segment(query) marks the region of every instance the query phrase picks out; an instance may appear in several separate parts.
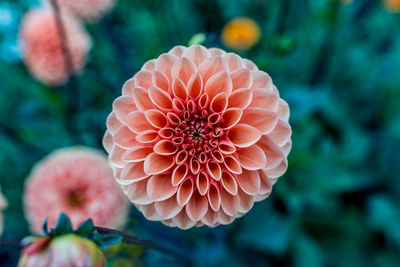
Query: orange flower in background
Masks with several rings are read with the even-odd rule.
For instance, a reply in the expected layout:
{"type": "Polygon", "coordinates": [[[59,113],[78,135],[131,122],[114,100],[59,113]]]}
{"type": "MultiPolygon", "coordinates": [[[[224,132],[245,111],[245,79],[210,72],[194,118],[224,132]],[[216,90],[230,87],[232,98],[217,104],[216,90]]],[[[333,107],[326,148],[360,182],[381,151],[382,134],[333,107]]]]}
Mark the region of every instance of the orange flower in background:
{"type": "Polygon", "coordinates": [[[400,12],[400,0],[384,0],[384,4],[386,9],[392,12],[400,12]]]}
{"type": "MultiPolygon", "coordinates": [[[[20,30],[20,36],[23,43],[23,53],[24,59],[31,73],[39,80],[45,83],[53,85],[59,85],[65,83],[68,79],[70,75],[65,67],[64,57],[54,14],[50,9],[43,8],[41,9],[34,9],[28,12],[23,19],[20,30]]],[[[72,59],[75,72],[81,72],[85,64],[88,52],[91,46],[91,40],[89,36],[82,27],[78,20],[63,11],[62,17],[68,42],[67,43],[72,59]]]]}
{"type": "Polygon", "coordinates": [[[0,237],[3,230],[4,224],[4,220],[2,212],[7,206],[7,201],[4,197],[1,192],[1,187],[0,190],[0,237]]]}
{"type": "Polygon", "coordinates": [[[49,227],[54,226],[60,213],[63,212],[67,214],[75,227],[88,218],[92,218],[95,225],[100,226],[115,228],[120,226],[124,223],[128,207],[127,202],[113,178],[112,171],[108,165],[106,156],[102,153],[96,150],[82,147],[75,147],[57,150],[41,161],[36,165],[26,183],[24,199],[25,210],[27,218],[32,230],[36,233],[40,233],[42,225],[46,217],[48,217],[49,227]]]}
{"type": "Polygon", "coordinates": [[[256,22],[248,18],[244,17],[240,17],[234,19],[227,23],[223,29],[222,34],[222,41],[225,46],[237,50],[246,50],[252,47],[259,41],[260,37],[260,29],[256,22]]]}
{"type": "Polygon", "coordinates": [[[81,19],[89,21],[95,21],[101,18],[109,11],[114,7],[116,0],[58,0],[61,7],[65,7],[74,14],[81,19]]]}
{"type": "Polygon", "coordinates": [[[122,90],[122,95],[113,102],[113,110],[106,121],[108,129],[103,140],[104,145],[109,154],[109,162],[114,171],[115,178],[131,201],[150,220],[162,221],[166,225],[187,229],[194,226],[228,224],[250,210],[254,202],[264,200],[270,193],[271,187],[287,168],[287,156],[291,148],[291,129],[288,123],[289,108],[286,102],[279,97],[279,93],[268,74],[259,70],[254,63],[233,53],[228,53],[216,48],[207,49],[199,45],[194,45],[188,48],[179,46],[153,60],[148,61],[136,75],[126,82],[122,90]]]}

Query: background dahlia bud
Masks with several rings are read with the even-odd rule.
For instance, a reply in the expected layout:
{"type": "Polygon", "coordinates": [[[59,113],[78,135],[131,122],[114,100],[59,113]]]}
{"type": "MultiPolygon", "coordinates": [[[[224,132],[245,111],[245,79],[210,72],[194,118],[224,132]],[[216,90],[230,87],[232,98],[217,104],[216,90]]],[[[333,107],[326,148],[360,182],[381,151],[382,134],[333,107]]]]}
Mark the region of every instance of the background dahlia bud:
{"type": "Polygon", "coordinates": [[[110,9],[112,9],[115,4],[116,0],[78,0],[80,1],[74,0],[58,0],[60,6],[66,8],[74,14],[81,19],[89,21],[94,21],[98,20],[104,16],[110,9]]]}
{"type": "Polygon", "coordinates": [[[49,237],[43,237],[37,238],[23,250],[17,267],[57,266],[69,266],[92,267],[99,267],[106,266],[106,261],[103,253],[94,242],[86,238],[84,238],[74,234],[67,234],[69,235],[64,235],[53,238],[49,237]]]}
{"type": "Polygon", "coordinates": [[[0,189],[0,237],[3,230],[4,224],[4,220],[2,212],[7,206],[7,201],[3,195],[2,196],[1,190],[1,186],[0,189]]]}
{"type": "Polygon", "coordinates": [[[54,226],[60,213],[65,212],[70,218],[74,227],[77,226],[88,218],[92,218],[95,225],[113,228],[118,228],[124,223],[128,209],[127,201],[114,180],[111,168],[107,165],[107,158],[102,152],[92,149],[81,147],[74,147],[57,150],[38,163],[32,171],[26,183],[24,198],[24,205],[27,218],[33,232],[40,233],[43,221],[47,218],[49,227],[54,226]]]}
{"type": "Polygon", "coordinates": [[[257,23],[253,20],[249,18],[243,17],[238,17],[228,22],[224,27],[222,33],[222,41],[225,46],[237,50],[246,50],[254,46],[259,40],[261,32],[259,27],[257,23]]]}
{"type": "MultiPolygon", "coordinates": [[[[45,83],[53,85],[59,85],[66,82],[70,75],[66,68],[64,55],[62,49],[59,33],[54,14],[51,9],[43,8],[39,9],[32,9],[26,14],[21,23],[20,32],[20,37],[23,43],[23,56],[26,64],[33,75],[39,80],[45,83]]],[[[72,60],[72,64],[75,72],[80,72],[83,68],[86,62],[87,54],[91,46],[91,40],[89,36],[85,31],[77,19],[63,11],[61,15],[66,35],[67,43],[72,60]]]]}
{"type": "Polygon", "coordinates": [[[254,63],[233,53],[227,53],[220,49],[214,48],[208,49],[199,45],[194,45],[188,48],[179,46],[153,60],[148,61],[134,77],[126,82],[122,89],[122,95],[113,102],[113,110],[106,121],[108,129],[103,140],[104,145],[109,154],[109,161],[114,171],[115,178],[129,198],[144,215],[148,219],[161,221],[168,225],[186,229],[194,226],[227,224],[250,210],[254,202],[265,199],[270,193],[273,184],[287,169],[287,156],[291,148],[291,129],[288,123],[289,108],[286,102],[280,98],[279,93],[268,74],[259,70],[254,63]]]}

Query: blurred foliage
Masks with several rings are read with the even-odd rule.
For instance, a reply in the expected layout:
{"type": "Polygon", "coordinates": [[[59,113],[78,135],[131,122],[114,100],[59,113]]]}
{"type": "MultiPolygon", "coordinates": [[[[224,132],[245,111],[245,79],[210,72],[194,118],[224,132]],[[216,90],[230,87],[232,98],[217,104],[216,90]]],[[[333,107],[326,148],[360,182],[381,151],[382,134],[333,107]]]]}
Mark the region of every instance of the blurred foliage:
{"type": "MultiPolygon", "coordinates": [[[[241,56],[249,58],[272,76],[282,96],[290,104],[293,133],[293,149],[289,157],[289,170],[276,185],[270,198],[256,205],[247,215],[231,224],[213,229],[205,227],[183,231],[145,220],[142,215],[133,208],[126,231],[180,250],[185,257],[176,257],[155,251],[121,246],[107,251],[110,266],[262,266],[296,266],[300,267],[335,266],[398,266],[400,259],[400,112],[400,14],[386,11],[380,0],[355,0],[348,5],[336,0],[208,0],[179,1],[175,0],[119,0],[116,8],[98,23],[85,25],[94,43],[85,72],[77,78],[77,114],[67,114],[69,84],[56,88],[46,86],[34,80],[29,74],[21,59],[17,33],[21,16],[37,1],[21,0],[3,0],[0,4],[0,181],[3,193],[9,201],[9,207],[5,212],[5,238],[19,239],[29,234],[22,207],[24,180],[35,163],[54,149],[79,143],[91,147],[101,147],[101,141],[105,128],[105,118],[110,111],[112,100],[120,94],[123,82],[139,70],[143,63],[179,44],[187,44],[198,33],[204,45],[221,47],[220,34],[225,23],[238,16],[248,16],[258,23],[262,32],[260,42],[250,50],[239,52],[241,56]],[[66,122],[73,123],[74,132],[67,131],[66,122]]],[[[1,247],[0,260],[5,266],[15,264],[19,253],[15,248],[1,247]]]]}

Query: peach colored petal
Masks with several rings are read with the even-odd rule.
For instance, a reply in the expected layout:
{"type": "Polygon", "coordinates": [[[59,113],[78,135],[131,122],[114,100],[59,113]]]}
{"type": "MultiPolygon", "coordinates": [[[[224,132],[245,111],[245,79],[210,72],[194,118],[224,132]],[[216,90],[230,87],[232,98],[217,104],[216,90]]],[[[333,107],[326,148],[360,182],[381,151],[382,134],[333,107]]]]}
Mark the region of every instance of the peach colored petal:
{"type": "Polygon", "coordinates": [[[110,165],[111,163],[112,167],[123,167],[127,164],[122,160],[122,155],[124,154],[126,150],[116,145],[114,145],[111,150],[109,157],[110,165]]]}
{"type": "Polygon", "coordinates": [[[277,115],[273,112],[266,109],[251,107],[244,110],[240,123],[242,123],[250,125],[254,127],[259,130],[262,134],[267,134],[271,132],[275,127],[277,124],[279,119],[277,115]]]}
{"type": "Polygon", "coordinates": [[[183,46],[179,45],[174,47],[169,51],[170,54],[175,56],[177,57],[181,57],[187,48],[183,46]]]}
{"type": "Polygon", "coordinates": [[[290,125],[282,120],[279,120],[276,126],[273,130],[273,131],[268,134],[267,136],[274,142],[279,146],[281,146],[281,147],[289,141],[291,137],[292,131],[290,125]]]}
{"type": "Polygon", "coordinates": [[[283,153],[279,147],[268,137],[266,136],[262,136],[257,144],[264,152],[267,158],[267,164],[264,168],[268,170],[273,168],[280,164],[281,162],[285,157],[283,153]]]}
{"type": "Polygon", "coordinates": [[[251,61],[247,59],[242,59],[244,64],[247,69],[252,70],[258,70],[258,67],[251,61]]]}
{"type": "Polygon", "coordinates": [[[141,87],[147,89],[148,87],[153,85],[152,82],[152,72],[148,71],[140,71],[134,75],[135,85],[137,87],[141,87]]]}
{"type": "Polygon", "coordinates": [[[199,172],[196,178],[196,184],[198,191],[202,196],[206,194],[208,190],[210,185],[209,183],[209,179],[207,173],[204,171],[200,171],[202,172],[199,172]]]}
{"type": "Polygon", "coordinates": [[[287,159],[285,158],[275,167],[271,169],[265,170],[264,170],[266,175],[270,178],[273,179],[275,179],[279,177],[286,171],[288,162],[287,163],[287,159]]]}
{"type": "Polygon", "coordinates": [[[230,74],[232,81],[232,86],[233,84],[232,90],[234,91],[241,88],[250,88],[252,84],[252,77],[249,70],[245,68],[240,68],[242,69],[237,69],[234,71],[230,73],[230,74]]]}
{"type": "Polygon", "coordinates": [[[107,153],[111,153],[111,151],[114,145],[114,141],[113,137],[110,133],[109,131],[106,131],[105,135],[103,137],[102,143],[107,153]]]}
{"type": "Polygon", "coordinates": [[[253,96],[253,91],[249,89],[245,88],[241,88],[232,92],[228,99],[229,104],[227,105],[230,107],[234,107],[243,109],[247,108],[252,100],[253,96]]]}
{"type": "Polygon", "coordinates": [[[163,201],[159,201],[155,202],[155,209],[158,215],[163,218],[166,219],[172,218],[173,217],[177,215],[182,209],[183,208],[179,205],[178,204],[175,198],[169,198],[163,201]]]}
{"type": "Polygon", "coordinates": [[[122,88],[122,95],[125,96],[130,96],[132,95],[132,91],[135,86],[135,79],[133,78],[129,79],[124,83],[124,84],[122,88]]]}
{"type": "Polygon", "coordinates": [[[157,201],[161,201],[165,200],[174,196],[177,191],[178,187],[172,185],[170,179],[169,175],[165,174],[161,174],[163,175],[155,175],[149,178],[147,185],[147,194],[152,200],[157,201]]]}
{"type": "Polygon", "coordinates": [[[234,216],[237,212],[239,208],[240,202],[239,198],[235,195],[233,195],[228,192],[224,189],[221,189],[221,206],[224,212],[229,216],[234,216]]]}
{"type": "Polygon", "coordinates": [[[157,62],[157,60],[155,59],[151,59],[153,60],[148,60],[148,61],[144,63],[143,68],[142,66],[141,70],[153,71],[155,70],[155,66],[157,62]]]}
{"type": "Polygon", "coordinates": [[[250,170],[257,170],[266,167],[267,161],[267,159],[264,152],[261,148],[256,145],[253,146],[239,149],[238,152],[237,152],[240,164],[243,168],[250,170]]]}
{"type": "Polygon", "coordinates": [[[224,130],[229,129],[236,125],[240,120],[242,116],[243,112],[243,110],[239,108],[229,108],[225,110],[222,115],[222,119],[223,123],[221,124],[221,128],[224,130]]]}
{"type": "Polygon", "coordinates": [[[207,58],[210,57],[210,54],[206,48],[200,45],[193,45],[186,49],[182,55],[182,57],[185,57],[189,59],[193,62],[198,66],[207,58]]]}
{"type": "Polygon", "coordinates": [[[223,186],[226,191],[232,195],[237,195],[238,191],[238,186],[236,180],[233,175],[228,172],[224,171],[222,174],[222,178],[221,181],[223,186]]]}
{"type": "Polygon", "coordinates": [[[183,206],[187,204],[187,203],[190,199],[193,193],[194,189],[194,185],[192,179],[186,179],[185,181],[181,183],[178,189],[177,194],[177,201],[180,206],[183,206]]]}
{"type": "Polygon", "coordinates": [[[136,204],[142,205],[146,205],[151,203],[153,202],[147,195],[146,189],[147,187],[147,180],[145,180],[129,185],[125,185],[123,188],[125,193],[128,197],[130,201],[136,204]]]}
{"type": "Polygon", "coordinates": [[[194,73],[196,74],[193,74],[188,83],[187,87],[188,93],[191,98],[195,100],[196,99],[201,95],[203,88],[203,81],[201,77],[198,73],[194,73]]]}
{"type": "Polygon", "coordinates": [[[123,126],[116,132],[114,136],[114,140],[116,144],[123,148],[130,148],[133,146],[137,145],[138,143],[135,138],[136,136],[128,127],[124,126],[123,126]]]}
{"type": "Polygon", "coordinates": [[[182,164],[182,165],[177,166],[174,170],[172,174],[172,180],[171,182],[173,186],[179,185],[184,180],[188,177],[188,167],[186,164],[182,164]]]}
{"type": "Polygon", "coordinates": [[[154,109],[148,109],[150,110],[146,110],[144,113],[146,119],[150,124],[156,128],[164,128],[167,124],[167,119],[164,113],[158,110],[154,109]]]}
{"type": "Polygon", "coordinates": [[[171,54],[165,53],[158,57],[155,67],[155,70],[159,71],[165,74],[171,82],[171,71],[172,67],[174,64],[178,59],[177,57],[171,54]]]}
{"type": "Polygon", "coordinates": [[[253,98],[250,104],[251,107],[255,107],[264,108],[269,110],[274,111],[276,110],[279,104],[279,98],[277,94],[272,91],[263,89],[254,89],[253,92],[253,98]]]}
{"type": "Polygon", "coordinates": [[[290,141],[288,141],[285,145],[281,146],[281,149],[285,156],[287,157],[289,153],[291,150],[292,146],[292,142],[290,141]]]}
{"type": "Polygon", "coordinates": [[[288,104],[283,100],[281,98],[279,101],[279,105],[276,111],[280,119],[281,119],[286,122],[288,122],[289,117],[290,113],[288,104]]]}
{"type": "Polygon", "coordinates": [[[153,71],[152,82],[156,87],[157,87],[163,90],[168,93],[169,92],[170,84],[170,83],[167,76],[163,73],[159,71],[155,71],[154,73],[153,71]]]}
{"type": "Polygon", "coordinates": [[[154,108],[154,107],[148,95],[147,89],[139,87],[134,87],[131,92],[133,100],[135,104],[140,111],[146,111],[146,110],[154,108]]]}
{"type": "Polygon", "coordinates": [[[242,169],[238,159],[237,159],[232,155],[226,155],[224,159],[224,164],[225,166],[231,173],[238,174],[242,173],[242,169]]]}
{"type": "Polygon", "coordinates": [[[231,154],[235,152],[236,150],[236,148],[232,142],[227,138],[220,140],[218,146],[218,150],[223,154],[231,154]]]}
{"type": "Polygon", "coordinates": [[[228,64],[224,61],[222,57],[210,57],[204,61],[199,65],[198,70],[199,73],[202,77],[203,82],[207,82],[211,76],[212,76],[217,73],[221,72],[225,72],[229,71],[229,69],[228,64]]]}
{"type": "Polygon", "coordinates": [[[220,72],[210,77],[210,79],[206,82],[205,87],[205,91],[210,99],[212,99],[217,95],[220,93],[224,92],[228,95],[230,95],[232,91],[232,81],[228,73],[226,72],[220,72]]]}
{"type": "Polygon", "coordinates": [[[192,173],[192,174],[196,175],[200,170],[200,165],[198,161],[193,158],[191,158],[190,163],[190,169],[192,173]]]}
{"type": "Polygon", "coordinates": [[[126,120],[127,127],[133,132],[137,134],[146,130],[153,129],[154,129],[152,125],[150,124],[149,123],[145,117],[144,113],[140,111],[133,111],[127,115],[125,120],[126,120]]]}
{"type": "Polygon", "coordinates": [[[212,183],[211,182],[209,189],[207,193],[208,200],[211,208],[214,211],[218,211],[220,208],[221,201],[221,197],[219,188],[216,184],[212,183]]]}
{"type": "Polygon", "coordinates": [[[169,94],[159,88],[154,86],[150,86],[148,90],[148,94],[151,101],[155,106],[162,110],[171,110],[172,108],[172,100],[169,94]]]}
{"type": "Polygon", "coordinates": [[[138,145],[139,146],[134,146],[127,150],[125,152],[122,156],[122,159],[127,162],[137,162],[144,161],[145,159],[149,154],[153,152],[153,150],[151,147],[147,147],[138,145]]]}
{"type": "Polygon", "coordinates": [[[227,53],[227,54],[223,56],[223,58],[227,63],[229,67],[230,72],[234,71],[235,70],[240,68],[244,68],[245,66],[240,56],[237,55],[233,53],[227,53]]]}
{"type": "Polygon", "coordinates": [[[228,97],[226,93],[224,92],[217,94],[212,100],[210,104],[210,108],[212,112],[218,113],[222,112],[227,108],[228,102],[228,97]]]}
{"type": "Polygon", "coordinates": [[[216,57],[222,57],[227,54],[226,53],[224,50],[223,50],[219,48],[209,48],[208,50],[211,56],[216,57]]]}
{"type": "Polygon", "coordinates": [[[115,114],[115,112],[113,112],[107,117],[106,122],[107,128],[111,135],[114,135],[117,131],[118,129],[122,127],[123,124],[118,120],[115,114]]]}
{"type": "Polygon", "coordinates": [[[141,132],[137,135],[136,136],[136,140],[140,143],[144,144],[155,143],[158,141],[159,137],[157,131],[153,130],[146,130],[141,132]]]}
{"type": "Polygon", "coordinates": [[[197,191],[195,191],[192,196],[190,200],[186,206],[186,210],[188,217],[194,221],[198,221],[202,218],[203,218],[206,213],[208,209],[208,202],[206,197],[205,196],[201,196],[197,191]]]}
{"type": "Polygon", "coordinates": [[[261,185],[260,184],[260,177],[257,171],[255,171],[243,170],[242,174],[237,175],[237,181],[240,187],[245,193],[250,195],[254,195],[258,194],[261,185]]]}
{"type": "Polygon", "coordinates": [[[144,163],[142,162],[132,162],[125,166],[122,171],[120,177],[120,182],[126,184],[131,184],[135,182],[140,181],[149,177],[149,175],[145,173],[144,168],[144,163]]]}
{"type": "Polygon", "coordinates": [[[131,97],[129,96],[120,96],[122,97],[118,97],[113,103],[113,109],[118,120],[122,122],[126,122],[126,119],[127,115],[133,111],[137,110],[136,106],[131,97]]]}
{"type": "Polygon", "coordinates": [[[239,188],[238,195],[240,200],[239,211],[243,213],[245,213],[247,212],[253,207],[254,203],[254,197],[250,195],[249,195],[244,192],[239,188]]]}
{"type": "Polygon", "coordinates": [[[173,80],[172,85],[172,91],[174,96],[179,98],[184,101],[187,99],[188,95],[188,93],[185,84],[178,78],[177,78],[173,80]]]}
{"type": "Polygon", "coordinates": [[[220,165],[217,163],[212,161],[208,161],[206,164],[206,169],[209,175],[214,179],[218,181],[221,179],[221,175],[222,173],[220,165]]]}
{"type": "Polygon", "coordinates": [[[145,217],[146,218],[149,220],[160,220],[162,219],[157,213],[155,209],[155,207],[154,203],[149,203],[151,204],[143,205],[136,205],[136,206],[140,212],[141,211],[145,217]]]}
{"type": "Polygon", "coordinates": [[[255,128],[249,125],[245,124],[237,124],[229,130],[228,136],[229,138],[235,146],[240,147],[247,147],[252,145],[256,143],[261,137],[261,133],[255,128]]]}
{"type": "Polygon", "coordinates": [[[187,84],[190,78],[196,71],[196,67],[194,63],[189,59],[185,57],[181,57],[177,62],[175,62],[172,68],[171,73],[173,79],[179,78],[185,85],[187,84]]]}
{"type": "Polygon", "coordinates": [[[170,169],[174,164],[173,158],[171,157],[159,155],[155,153],[151,153],[151,154],[147,156],[144,162],[144,172],[149,175],[153,175],[162,173],[170,169]]]}
{"type": "Polygon", "coordinates": [[[178,149],[173,143],[172,141],[164,139],[156,143],[154,147],[154,152],[160,155],[172,155],[176,153],[178,149]]]}

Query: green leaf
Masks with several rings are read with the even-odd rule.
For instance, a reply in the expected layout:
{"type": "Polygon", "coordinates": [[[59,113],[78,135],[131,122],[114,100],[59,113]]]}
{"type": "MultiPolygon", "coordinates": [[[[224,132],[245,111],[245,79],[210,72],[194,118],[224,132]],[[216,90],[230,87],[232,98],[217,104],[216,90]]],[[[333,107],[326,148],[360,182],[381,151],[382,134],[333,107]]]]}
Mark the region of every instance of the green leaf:
{"type": "Polygon", "coordinates": [[[42,231],[44,235],[48,235],[49,234],[48,229],[48,218],[47,216],[42,226],[42,231]]]}
{"type": "Polygon", "coordinates": [[[73,231],[71,222],[67,215],[65,213],[61,213],[58,220],[56,225],[51,234],[54,236],[57,236],[65,234],[72,233],[73,231]]]}
{"type": "Polygon", "coordinates": [[[198,33],[194,35],[193,35],[191,39],[189,40],[188,45],[189,46],[197,44],[201,44],[205,42],[206,38],[206,35],[203,33],[198,33]]]}
{"type": "Polygon", "coordinates": [[[94,229],[94,225],[92,219],[88,219],[82,223],[75,232],[78,235],[83,237],[87,237],[92,233],[94,229]]]}
{"type": "Polygon", "coordinates": [[[98,235],[98,244],[100,247],[101,248],[105,248],[107,247],[116,245],[122,242],[122,237],[118,235],[112,234],[106,234],[102,235],[98,235]]]}

